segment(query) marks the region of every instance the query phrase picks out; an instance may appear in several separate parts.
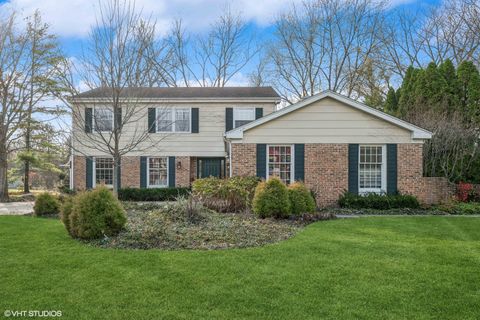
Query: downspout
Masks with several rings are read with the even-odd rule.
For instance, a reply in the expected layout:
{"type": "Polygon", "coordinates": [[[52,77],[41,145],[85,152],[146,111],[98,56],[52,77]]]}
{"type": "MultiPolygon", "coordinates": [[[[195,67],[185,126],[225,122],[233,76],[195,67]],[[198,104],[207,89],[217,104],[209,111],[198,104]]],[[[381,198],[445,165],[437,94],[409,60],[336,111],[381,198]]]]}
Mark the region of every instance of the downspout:
{"type": "Polygon", "coordinates": [[[228,145],[229,153],[228,151],[229,161],[229,177],[232,177],[232,157],[231,142],[232,141],[228,140],[228,145]]]}

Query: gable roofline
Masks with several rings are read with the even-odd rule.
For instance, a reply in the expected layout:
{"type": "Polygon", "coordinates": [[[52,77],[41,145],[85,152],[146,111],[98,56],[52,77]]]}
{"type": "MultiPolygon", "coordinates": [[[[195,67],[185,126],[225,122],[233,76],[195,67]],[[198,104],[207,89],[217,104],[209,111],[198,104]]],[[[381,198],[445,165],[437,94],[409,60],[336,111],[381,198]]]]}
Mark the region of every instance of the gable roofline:
{"type": "Polygon", "coordinates": [[[251,129],[285,115],[298,109],[302,108],[320,100],[328,97],[344,103],[349,106],[384,120],[397,126],[408,130],[412,132],[412,139],[431,139],[432,135],[430,131],[424,129],[410,123],[359,102],[330,90],[327,90],[307,98],[263,117],[239,127],[225,133],[225,137],[228,139],[243,139],[243,132],[251,129]]]}

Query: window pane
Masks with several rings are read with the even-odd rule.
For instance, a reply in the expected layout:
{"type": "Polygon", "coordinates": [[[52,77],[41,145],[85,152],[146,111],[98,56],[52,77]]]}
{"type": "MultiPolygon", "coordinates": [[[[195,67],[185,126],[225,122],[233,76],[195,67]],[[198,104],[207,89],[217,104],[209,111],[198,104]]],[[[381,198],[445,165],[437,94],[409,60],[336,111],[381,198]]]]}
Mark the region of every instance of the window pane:
{"type": "Polygon", "coordinates": [[[364,189],[381,190],[382,186],[382,163],[383,157],[382,152],[383,148],[380,146],[360,146],[360,154],[359,175],[359,179],[360,189],[364,189]]]}
{"type": "Polygon", "coordinates": [[[175,109],[175,131],[178,132],[189,132],[190,130],[190,109],[175,109]]]}
{"type": "Polygon", "coordinates": [[[112,131],[113,129],[113,110],[110,108],[95,108],[94,115],[94,121],[95,129],[98,131],[112,131]]]}
{"type": "Polygon", "coordinates": [[[167,168],[167,157],[160,157],[158,158],[149,158],[149,186],[167,186],[167,175],[168,177],[167,168]]]}
{"type": "Polygon", "coordinates": [[[96,158],[95,161],[95,168],[96,184],[114,185],[113,184],[113,159],[109,158],[96,158]]]}
{"type": "Polygon", "coordinates": [[[291,146],[269,146],[268,153],[269,151],[268,162],[268,177],[274,176],[279,177],[284,183],[289,184],[291,181],[291,146]]]}
{"type": "Polygon", "coordinates": [[[235,128],[243,125],[255,120],[255,108],[234,108],[234,118],[235,122],[234,124],[235,128]]]}
{"type": "Polygon", "coordinates": [[[162,132],[171,132],[173,127],[172,126],[172,109],[170,108],[157,108],[156,113],[157,111],[157,131],[162,132]]]}

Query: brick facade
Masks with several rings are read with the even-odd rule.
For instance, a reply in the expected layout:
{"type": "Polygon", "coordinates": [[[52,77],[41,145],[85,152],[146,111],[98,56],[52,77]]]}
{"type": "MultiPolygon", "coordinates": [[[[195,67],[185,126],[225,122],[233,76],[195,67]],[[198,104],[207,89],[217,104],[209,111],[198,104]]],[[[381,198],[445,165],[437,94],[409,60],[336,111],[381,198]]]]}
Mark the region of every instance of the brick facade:
{"type": "Polygon", "coordinates": [[[239,144],[235,143],[231,145],[231,151],[232,163],[230,164],[233,176],[256,176],[256,144],[239,144]]]}
{"type": "Polygon", "coordinates": [[[136,188],[140,188],[140,157],[132,157],[126,156],[121,158],[121,184],[122,188],[131,187],[136,188]]]}
{"type": "Polygon", "coordinates": [[[175,162],[176,167],[175,176],[176,179],[175,186],[183,187],[190,186],[191,182],[191,158],[189,157],[176,157],[175,162]]]}
{"type": "Polygon", "coordinates": [[[316,195],[316,199],[318,207],[335,206],[340,196],[348,187],[348,144],[305,144],[305,183],[307,187],[314,191],[316,195]]]}
{"type": "MultiPolygon", "coordinates": [[[[319,207],[335,206],[339,197],[348,187],[348,144],[305,144],[305,184],[317,195],[316,200],[319,207]]],[[[397,185],[400,193],[415,195],[423,203],[429,204],[436,203],[448,198],[454,194],[454,188],[443,178],[423,177],[423,144],[398,144],[397,161],[397,185]]],[[[256,144],[232,144],[232,173],[239,176],[256,175],[256,144]]]]}
{"type": "Polygon", "coordinates": [[[82,156],[74,156],[73,159],[73,182],[74,184],[73,189],[78,190],[85,190],[86,188],[86,157],[82,156]]]}

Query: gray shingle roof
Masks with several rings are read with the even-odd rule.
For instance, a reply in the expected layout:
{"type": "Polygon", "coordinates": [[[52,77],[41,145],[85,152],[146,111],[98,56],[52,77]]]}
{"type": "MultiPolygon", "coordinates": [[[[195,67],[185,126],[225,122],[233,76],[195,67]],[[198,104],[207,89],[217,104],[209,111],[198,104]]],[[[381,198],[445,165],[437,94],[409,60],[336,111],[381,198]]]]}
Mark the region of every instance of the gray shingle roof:
{"type": "MultiPolygon", "coordinates": [[[[200,98],[272,98],[279,99],[280,97],[276,91],[271,87],[155,87],[151,88],[143,87],[137,88],[127,88],[122,91],[122,96],[131,97],[153,99],[157,98],[164,99],[177,99],[200,98]]],[[[84,92],[77,95],[73,98],[104,98],[111,97],[110,88],[103,87],[84,92]]]]}

